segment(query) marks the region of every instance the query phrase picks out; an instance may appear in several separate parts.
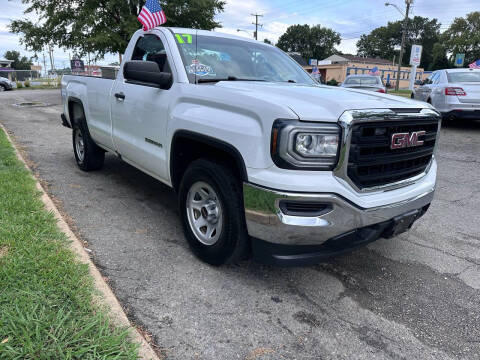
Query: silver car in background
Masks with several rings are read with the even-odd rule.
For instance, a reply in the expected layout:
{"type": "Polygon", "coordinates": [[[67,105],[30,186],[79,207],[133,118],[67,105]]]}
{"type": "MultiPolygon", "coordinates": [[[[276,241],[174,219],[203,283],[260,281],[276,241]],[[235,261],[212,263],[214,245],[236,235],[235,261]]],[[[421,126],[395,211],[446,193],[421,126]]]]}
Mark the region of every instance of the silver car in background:
{"type": "Polygon", "coordinates": [[[463,68],[459,69],[447,69],[434,71],[425,81],[417,81],[416,84],[420,85],[412,94],[412,98],[430,103],[441,113],[444,119],[452,120],[459,119],[476,119],[480,120],[480,69],[470,69],[463,68]]]}
{"type": "Polygon", "coordinates": [[[345,80],[341,85],[341,87],[350,88],[373,91],[382,93],[386,93],[386,88],[380,76],[368,75],[348,75],[345,80]]]}
{"type": "Polygon", "coordinates": [[[3,77],[0,76],[0,91],[12,90],[13,89],[13,85],[14,83],[7,78],[3,77]]]}

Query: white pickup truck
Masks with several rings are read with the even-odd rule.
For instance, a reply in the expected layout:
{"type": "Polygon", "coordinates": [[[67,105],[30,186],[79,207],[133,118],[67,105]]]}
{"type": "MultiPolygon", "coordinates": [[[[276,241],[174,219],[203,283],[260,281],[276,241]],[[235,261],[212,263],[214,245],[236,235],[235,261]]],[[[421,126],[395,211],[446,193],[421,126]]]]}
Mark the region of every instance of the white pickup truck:
{"type": "Polygon", "coordinates": [[[240,37],[200,30],[159,27],[147,32],[139,30],[133,36],[126,50],[116,79],[66,75],[62,78],[63,124],[73,129],[73,147],[77,165],[84,171],[99,170],[104,162],[105,152],[109,152],[173,188],[178,194],[180,212],[186,238],[193,252],[202,260],[215,265],[236,261],[249,256],[269,264],[288,265],[308,264],[353,249],[382,237],[389,238],[409,229],[415,221],[426,212],[433,198],[436,180],[437,163],[434,156],[440,127],[440,115],[428,104],[378,93],[320,85],[292,59],[276,47],[240,37]]]}

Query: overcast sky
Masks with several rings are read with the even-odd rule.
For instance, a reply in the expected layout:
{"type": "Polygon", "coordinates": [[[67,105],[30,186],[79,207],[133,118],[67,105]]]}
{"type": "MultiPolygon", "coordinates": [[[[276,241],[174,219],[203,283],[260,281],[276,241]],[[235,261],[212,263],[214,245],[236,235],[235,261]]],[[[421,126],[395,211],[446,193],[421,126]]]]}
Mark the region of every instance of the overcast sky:
{"type": "MultiPolygon", "coordinates": [[[[254,25],[251,24],[255,18],[249,14],[254,13],[264,14],[260,21],[263,25],[259,32],[259,40],[267,38],[275,42],[288,26],[294,24],[319,24],[334,29],[342,35],[342,42],[338,49],[344,52],[356,53],[356,43],[361,34],[366,34],[377,27],[384,25],[389,21],[395,21],[401,18],[400,13],[394,8],[385,6],[385,0],[315,0],[311,1],[299,0],[226,0],[227,4],[223,13],[217,16],[217,20],[222,23],[222,28],[216,30],[247,37],[253,35],[254,25]],[[248,32],[237,32],[237,28],[248,32]]],[[[415,0],[412,10],[412,14],[431,18],[437,18],[442,24],[442,31],[448,27],[455,17],[461,17],[470,12],[479,10],[479,0],[415,0]]],[[[22,54],[31,55],[20,45],[18,36],[8,32],[8,25],[11,20],[24,17],[23,12],[26,7],[20,0],[0,0],[1,5],[0,20],[0,58],[8,50],[19,50],[22,54]]],[[[57,68],[68,64],[68,53],[56,48],[55,59],[57,68]]],[[[117,54],[106,57],[102,63],[108,63],[118,60],[117,54]]],[[[405,5],[403,0],[388,0],[404,9],[405,5]]]]}

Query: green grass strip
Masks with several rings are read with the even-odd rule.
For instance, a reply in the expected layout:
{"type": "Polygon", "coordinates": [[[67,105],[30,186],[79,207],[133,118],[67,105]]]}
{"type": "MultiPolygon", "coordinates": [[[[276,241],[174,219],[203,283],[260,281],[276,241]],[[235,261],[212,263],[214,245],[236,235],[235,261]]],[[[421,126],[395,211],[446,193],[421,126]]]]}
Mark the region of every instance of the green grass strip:
{"type": "Polygon", "coordinates": [[[127,330],[113,326],[108,318],[106,310],[93,302],[94,291],[93,280],[89,275],[87,265],[77,261],[74,254],[68,247],[68,239],[57,227],[53,214],[46,211],[35,187],[35,183],[28,171],[16,157],[15,152],[4,133],[0,128],[0,359],[137,359],[137,345],[129,341],[127,330]]]}

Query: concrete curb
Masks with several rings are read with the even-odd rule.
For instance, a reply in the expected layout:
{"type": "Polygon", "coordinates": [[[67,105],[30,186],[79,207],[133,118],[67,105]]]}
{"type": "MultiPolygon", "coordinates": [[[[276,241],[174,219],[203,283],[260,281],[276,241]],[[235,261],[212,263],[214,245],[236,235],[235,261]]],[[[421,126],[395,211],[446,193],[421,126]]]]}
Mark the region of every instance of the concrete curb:
{"type": "Polygon", "coordinates": [[[140,344],[138,353],[140,359],[161,360],[150,345],[135,327],[131,324],[126,315],[118,300],[84,249],[82,241],[75,235],[59,211],[50,197],[46,192],[27,164],[16,145],[4,126],[0,122],[0,127],[15,150],[17,158],[23,163],[35,180],[37,189],[41,192],[41,200],[44,204],[47,211],[51,211],[57,221],[57,226],[67,237],[71,241],[69,247],[76,254],[79,261],[88,265],[90,274],[94,280],[94,286],[101,295],[100,299],[102,303],[108,306],[110,318],[118,326],[130,328],[130,336],[132,341],[140,344]]]}

